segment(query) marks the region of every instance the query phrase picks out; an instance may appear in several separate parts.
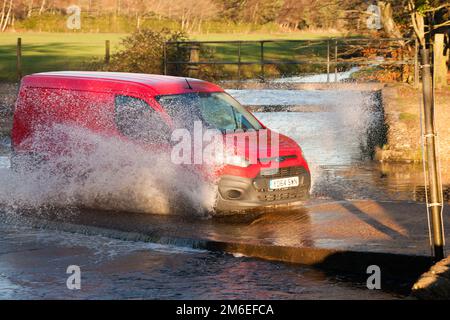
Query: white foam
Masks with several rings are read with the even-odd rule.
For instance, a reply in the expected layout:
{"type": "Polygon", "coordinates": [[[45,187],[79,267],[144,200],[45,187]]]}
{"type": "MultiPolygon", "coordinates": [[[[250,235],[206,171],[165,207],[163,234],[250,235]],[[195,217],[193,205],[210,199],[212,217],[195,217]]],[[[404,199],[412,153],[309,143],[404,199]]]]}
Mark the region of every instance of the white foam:
{"type": "Polygon", "coordinates": [[[63,142],[66,151],[52,156],[41,165],[25,171],[15,172],[6,168],[0,169],[0,203],[9,208],[35,208],[49,205],[66,207],[71,205],[116,210],[165,214],[184,212],[191,214],[203,214],[212,210],[215,197],[215,188],[212,184],[202,179],[195,169],[172,164],[170,155],[160,152],[153,152],[133,143],[113,137],[107,137],[81,128],[64,125],[56,125],[37,134],[32,142],[33,148],[42,154],[53,148],[52,144],[63,142]]]}
{"type": "Polygon", "coordinates": [[[334,82],[336,77],[337,81],[347,80],[351,77],[353,73],[358,71],[361,68],[357,67],[352,67],[350,70],[336,73],[332,72],[331,71],[329,75],[325,73],[302,76],[292,77],[287,77],[276,79],[272,82],[281,83],[287,83],[291,82],[296,83],[324,83],[329,81],[334,82]]]}

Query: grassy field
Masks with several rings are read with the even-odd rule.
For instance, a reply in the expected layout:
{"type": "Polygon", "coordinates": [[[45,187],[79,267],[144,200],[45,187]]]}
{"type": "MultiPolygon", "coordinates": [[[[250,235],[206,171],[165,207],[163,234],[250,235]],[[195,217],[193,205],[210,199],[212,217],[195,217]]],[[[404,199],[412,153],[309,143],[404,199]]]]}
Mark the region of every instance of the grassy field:
{"type": "MultiPolygon", "coordinates": [[[[18,37],[22,37],[22,62],[23,74],[28,74],[36,72],[62,70],[79,70],[83,68],[84,63],[95,57],[100,57],[104,55],[105,47],[105,40],[111,40],[111,51],[117,50],[121,38],[127,34],[109,33],[4,33],[0,34],[0,81],[6,81],[10,82],[16,80],[16,42],[18,37]]],[[[265,44],[264,54],[266,59],[292,59],[296,57],[305,55],[324,58],[325,46],[323,40],[329,37],[338,37],[338,34],[303,32],[295,33],[271,34],[203,34],[190,36],[193,40],[210,41],[237,40],[262,40],[273,39],[284,40],[288,39],[309,40],[319,46],[313,47],[285,42],[265,44]]],[[[216,60],[237,60],[237,46],[228,44],[210,45],[210,51],[216,60]]],[[[260,58],[259,44],[244,44],[241,49],[242,61],[256,61],[260,58]]]]}
{"type": "MultiPolygon", "coordinates": [[[[244,41],[267,40],[277,40],[277,42],[270,42],[264,43],[264,60],[278,61],[295,60],[307,61],[307,63],[300,65],[266,65],[264,69],[266,77],[274,77],[289,76],[307,73],[321,73],[326,72],[327,46],[327,38],[343,37],[343,34],[336,33],[314,32],[296,32],[298,33],[268,34],[206,34],[193,37],[198,40],[207,41],[241,40],[244,41]],[[304,40],[300,43],[294,43],[282,40],[304,40]]],[[[208,48],[213,55],[213,60],[238,61],[238,57],[239,45],[235,43],[225,44],[221,43],[219,44],[206,44],[203,48],[208,48]]],[[[261,47],[260,43],[247,43],[243,42],[240,49],[242,62],[258,62],[261,58],[261,47]]],[[[241,67],[241,78],[254,78],[260,76],[261,65],[245,65],[241,67]]],[[[234,65],[224,65],[221,71],[227,79],[232,78],[236,78],[238,66],[234,65]]]]}
{"type": "Polygon", "coordinates": [[[22,38],[22,60],[23,74],[27,74],[44,71],[67,70],[74,70],[82,68],[83,63],[94,57],[98,57],[104,55],[105,49],[105,40],[110,40],[112,49],[118,45],[121,37],[125,34],[87,34],[65,33],[4,33],[0,35],[0,81],[13,81],[16,77],[16,44],[18,36],[22,38]]]}

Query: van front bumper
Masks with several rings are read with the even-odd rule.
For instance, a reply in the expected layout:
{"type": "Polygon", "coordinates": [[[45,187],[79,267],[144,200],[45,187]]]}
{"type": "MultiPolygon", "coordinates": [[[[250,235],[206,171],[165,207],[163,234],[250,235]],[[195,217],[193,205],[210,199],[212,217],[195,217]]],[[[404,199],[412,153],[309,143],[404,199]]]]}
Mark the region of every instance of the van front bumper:
{"type": "Polygon", "coordinates": [[[300,201],[308,199],[310,190],[311,180],[309,172],[303,167],[288,167],[284,168],[279,168],[276,173],[269,175],[264,175],[260,174],[255,178],[248,178],[237,176],[225,175],[221,177],[218,186],[218,195],[215,210],[219,213],[235,213],[258,208],[287,205],[300,201]],[[270,190],[269,185],[269,180],[274,179],[285,178],[299,176],[299,186],[275,190],[270,190]]]}

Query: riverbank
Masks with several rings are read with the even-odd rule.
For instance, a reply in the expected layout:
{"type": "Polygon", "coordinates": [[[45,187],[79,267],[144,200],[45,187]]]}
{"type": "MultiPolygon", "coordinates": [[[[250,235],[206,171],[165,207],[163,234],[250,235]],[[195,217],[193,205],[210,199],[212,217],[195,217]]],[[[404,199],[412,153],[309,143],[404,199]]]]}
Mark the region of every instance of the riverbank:
{"type": "Polygon", "coordinates": [[[423,274],[419,279],[414,285],[412,289],[412,295],[417,298],[427,300],[450,300],[450,255],[446,258],[438,262],[430,268],[430,270],[423,274]]]}
{"type": "MultiPolygon", "coordinates": [[[[422,158],[421,143],[420,120],[420,110],[422,103],[422,92],[408,85],[397,84],[385,85],[382,91],[382,97],[385,115],[385,120],[388,127],[387,138],[387,143],[381,148],[377,150],[376,159],[380,161],[391,162],[420,162],[422,158]]],[[[450,158],[450,118],[449,102],[450,100],[450,88],[446,88],[435,92],[435,104],[436,126],[438,131],[440,152],[442,162],[448,162],[450,158]]]]}

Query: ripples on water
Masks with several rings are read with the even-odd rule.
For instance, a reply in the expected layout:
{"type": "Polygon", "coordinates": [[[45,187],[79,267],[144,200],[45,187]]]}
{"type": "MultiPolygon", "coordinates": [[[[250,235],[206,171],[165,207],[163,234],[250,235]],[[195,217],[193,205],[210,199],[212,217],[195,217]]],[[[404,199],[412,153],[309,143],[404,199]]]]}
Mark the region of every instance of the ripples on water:
{"type": "Polygon", "coordinates": [[[237,258],[233,256],[152,244],[117,240],[98,236],[90,236],[53,231],[37,230],[0,225],[0,236],[2,240],[0,266],[0,299],[84,299],[89,298],[116,299],[292,299],[391,299],[397,296],[375,290],[367,290],[363,283],[346,282],[345,277],[338,280],[310,268],[246,258],[237,258]],[[69,264],[79,265],[81,269],[81,290],[67,290],[65,283],[67,278],[66,269],[69,264]]]}

